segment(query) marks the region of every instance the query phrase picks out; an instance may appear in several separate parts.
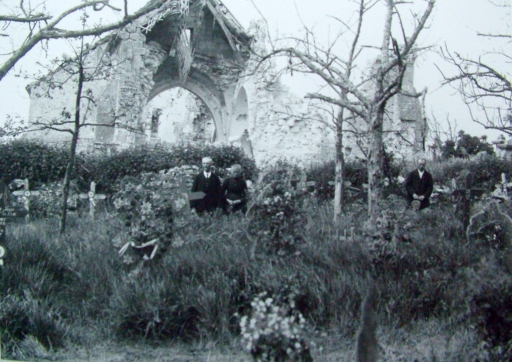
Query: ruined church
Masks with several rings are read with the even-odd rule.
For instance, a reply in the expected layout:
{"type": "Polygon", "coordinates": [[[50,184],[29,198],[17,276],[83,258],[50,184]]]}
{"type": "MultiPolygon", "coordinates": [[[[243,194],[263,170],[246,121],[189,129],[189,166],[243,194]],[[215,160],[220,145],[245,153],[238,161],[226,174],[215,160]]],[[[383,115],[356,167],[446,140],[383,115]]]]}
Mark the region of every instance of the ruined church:
{"type": "MultiPolygon", "coordinates": [[[[161,7],[122,29],[115,32],[94,45],[86,60],[88,69],[98,69],[107,64],[107,71],[96,72],[102,76],[89,79],[84,85],[84,93],[88,96],[81,104],[82,123],[87,125],[80,130],[78,150],[89,152],[116,150],[143,143],[168,145],[186,143],[199,145],[210,144],[232,144],[242,147],[245,153],[261,165],[280,159],[297,160],[305,165],[334,158],[334,135],[326,120],[312,121],[305,100],[293,94],[276,76],[278,72],[272,62],[255,69],[256,60],[252,57],[254,47],[264,47],[264,37],[258,23],[245,30],[220,0],[170,0],[161,7]]],[[[421,99],[397,95],[388,104],[389,111],[385,126],[386,146],[393,151],[406,157],[424,151],[427,128],[421,99]]],[[[51,81],[60,83],[40,82],[31,84],[27,89],[31,98],[29,123],[56,122],[73,109],[76,101],[76,81],[64,81],[68,75],[55,73],[51,81]]],[[[356,133],[346,133],[344,141],[346,158],[365,157],[364,141],[356,133]]],[[[69,132],[46,131],[29,133],[28,137],[39,138],[49,143],[64,144],[70,140],[69,132]]],[[[415,93],[413,82],[414,68],[412,60],[404,78],[403,88],[410,93],[415,93]]]]}

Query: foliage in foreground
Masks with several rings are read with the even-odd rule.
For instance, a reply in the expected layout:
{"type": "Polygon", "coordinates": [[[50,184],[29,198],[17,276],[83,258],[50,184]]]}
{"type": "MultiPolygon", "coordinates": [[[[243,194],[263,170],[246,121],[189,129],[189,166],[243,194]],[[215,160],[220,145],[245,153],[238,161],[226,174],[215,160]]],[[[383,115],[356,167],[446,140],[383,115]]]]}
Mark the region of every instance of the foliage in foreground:
{"type": "MultiPolygon", "coordinates": [[[[293,246],[293,252],[280,253],[264,244],[263,238],[250,232],[251,218],[215,216],[176,226],[175,230],[184,242],[168,249],[158,261],[144,261],[134,264],[124,264],[112,242],[117,232],[109,220],[72,220],[68,236],[56,237],[57,222],[50,220],[29,226],[10,227],[8,256],[1,277],[0,320],[4,353],[16,358],[23,355],[22,341],[28,338],[36,339],[47,350],[75,344],[93,344],[103,339],[160,341],[180,339],[186,341],[206,340],[229,341],[241,333],[241,319],[258,313],[250,303],[264,292],[273,299],[272,303],[285,303],[293,308],[283,313],[287,316],[295,315],[299,324],[303,316],[305,330],[334,331],[352,337],[357,329],[361,301],[373,281],[378,288],[378,325],[405,327],[418,320],[446,320],[451,329],[463,326],[476,328],[489,347],[486,351],[493,360],[506,360],[510,355],[509,321],[512,311],[505,303],[510,293],[510,271],[497,253],[485,243],[467,244],[461,240],[461,224],[445,206],[439,205],[396,225],[396,217],[383,218],[381,230],[375,234],[356,227],[353,241],[344,231],[354,225],[362,225],[365,214],[363,204],[352,204],[343,223],[335,228],[331,223],[330,206],[308,201],[305,195],[303,212],[306,216],[301,227],[303,242],[293,246]],[[388,230],[401,230],[409,235],[406,242],[388,230]],[[293,285],[293,293],[282,293],[293,285]]],[[[260,320],[267,321],[276,310],[269,308],[270,314],[260,314],[260,320]]],[[[476,344],[471,353],[480,353],[476,344]]]]}
{"type": "Polygon", "coordinates": [[[333,226],[330,203],[321,203],[313,193],[296,191],[291,188],[295,170],[284,167],[261,175],[262,185],[255,190],[247,217],[217,215],[201,218],[183,215],[184,198],[173,198],[180,175],[189,177],[197,170],[180,167],[168,171],[170,182],[163,174],[149,173],[123,179],[116,187],[120,192],[114,197],[113,208],[99,214],[96,222],[78,216],[72,217],[68,235],[57,236],[57,222],[52,218],[10,228],[8,254],[0,280],[0,321],[3,343],[8,354],[15,358],[37,357],[25,347],[37,343],[42,351],[78,344],[89,345],[104,339],[161,341],[180,340],[191,342],[200,340],[231,341],[241,334],[247,348],[255,359],[271,360],[291,358],[307,360],[317,352],[306,336],[316,332],[335,332],[351,337],[357,329],[361,302],[371,284],[377,287],[378,326],[406,328],[419,321],[442,321],[446,328],[476,330],[485,346],[483,350],[478,342],[464,349],[467,358],[478,355],[481,360],[507,360],[511,357],[510,308],[511,272],[507,251],[511,249],[502,229],[496,227],[476,235],[476,240],[468,245],[462,238],[462,226],[449,203],[439,203],[421,213],[405,212],[404,200],[392,194],[382,205],[377,227],[366,227],[366,205],[359,201],[348,203],[342,223],[333,226]],[[128,264],[119,254],[121,244],[144,244],[156,238],[164,243],[158,258],[141,257],[128,264]]]}

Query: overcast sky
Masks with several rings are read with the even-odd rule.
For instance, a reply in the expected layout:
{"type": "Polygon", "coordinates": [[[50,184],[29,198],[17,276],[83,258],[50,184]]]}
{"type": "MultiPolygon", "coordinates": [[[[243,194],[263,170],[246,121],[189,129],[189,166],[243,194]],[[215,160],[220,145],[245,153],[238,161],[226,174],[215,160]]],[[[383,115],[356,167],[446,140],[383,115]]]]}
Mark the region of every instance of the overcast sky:
{"type": "MultiPolygon", "coordinates": [[[[511,33],[512,16],[509,9],[498,8],[490,4],[488,0],[438,0],[428,26],[421,35],[418,42],[419,47],[433,46],[438,48],[446,45],[450,50],[474,57],[503,46],[512,54],[512,45],[501,41],[478,37],[476,33],[511,33]]],[[[321,41],[326,42],[341,28],[333,16],[348,21],[354,18],[349,1],[329,0],[223,0],[224,4],[246,30],[251,21],[266,17],[272,37],[298,36],[305,25],[313,29],[321,41]]],[[[470,121],[468,111],[456,91],[448,87],[439,88],[442,79],[436,65],[449,74],[455,70],[446,65],[434,52],[427,52],[417,60],[415,70],[415,86],[418,91],[427,87],[429,92],[426,99],[428,116],[436,118],[444,123],[447,117],[457,122],[457,127],[473,135],[488,134],[491,140],[495,139],[499,133],[488,131],[470,121]]],[[[21,71],[34,70],[37,59],[43,60],[48,56],[38,48],[33,50],[9,75],[0,82],[0,122],[4,120],[6,114],[18,115],[26,119],[28,115],[28,95],[25,90],[26,80],[14,76],[21,71]]],[[[367,25],[362,42],[366,45],[377,45],[381,42],[382,24],[382,12],[377,6],[368,16],[367,25]]],[[[47,0],[47,7],[55,13],[63,10],[80,1],[77,0],[47,0]]],[[[419,10],[425,8],[426,0],[416,0],[403,13],[405,23],[410,25],[412,21],[407,10],[419,10]]],[[[49,57],[55,57],[64,50],[62,44],[56,41],[50,43],[48,49],[49,57]]],[[[0,0],[0,14],[5,14],[6,8],[17,5],[20,0],[0,0]]],[[[304,91],[297,77],[288,79],[287,81],[293,90],[304,91]]],[[[147,1],[143,0],[129,0],[130,12],[140,7],[147,1]]],[[[8,38],[0,36],[0,51],[5,52],[10,46],[8,38]]],[[[114,18],[120,15],[109,15],[105,12],[102,17],[114,18]]],[[[14,29],[12,27],[2,32],[8,33],[14,29]]],[[[112,2],[121,4],[122,0],[112,0],[112,2]]]]}

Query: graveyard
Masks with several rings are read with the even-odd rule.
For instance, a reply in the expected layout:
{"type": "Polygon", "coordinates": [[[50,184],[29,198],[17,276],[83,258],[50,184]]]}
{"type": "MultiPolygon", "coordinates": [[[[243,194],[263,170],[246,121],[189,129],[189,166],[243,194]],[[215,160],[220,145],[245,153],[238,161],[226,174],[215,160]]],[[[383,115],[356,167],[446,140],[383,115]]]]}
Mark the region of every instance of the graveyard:
{"type": "MultiPolygon", "coordinates": [[[[451,86],[469,112],[461,130],[447,117],[448,130],[443,129],[433,110],[436,93],[418,82],[433,48],[420,35],[432,29],[435,1],[360,0],[347,3],[342,17],[328,16],[341,30],[335,36],[327,21],[316,29],[300,19],[304,28],[294,35],[272,35],[269,24],[252,0],[262,19],[244,27],[221,0],[149,0],[139,8],[132,6],[136,1],[85,1],[59,13],[44,0],[39,8],[24,2],[7,9],[0,5],[0,48],[7,39],[13,51],[0,55],[0,82],[8,73],[26,79],[26,119],[8,114],[0,125],[0,361],[185,361],[330,362],[330,361],[512,361],[512,133],[510,74],[444,47],[434,53],[459,73],[442,73],[439,88],[451,86]],[[42,71],[24,76],[15,65],[37,46],[49,54],[49,43],[65,40],[72,54],[36,62],[42,71]],[[495,142],[486,135],[472,136],[466,128],[471,121],[501,134],[495,142]],[[17,31],[27,26],[27,38],[17,45],[17,31]],[[327,44],[318,28],[329,25],[327,44]],[[234,185],[238,194],[230,200],[228,185],[234,185]],[[380,31],[371,16],[382,19],[380,31]]],[[[500,33],[477,33],[500,41],[511,37],[500,33]]],[[[495,47],[491,54],[505,56],[507,53],[495,47]]]]}
{"type": "Polygon", "coordinates": [[[358,165],[347,169],[347,180],[351,185],[342,219],[336,224],[332,224],[333,173],[326,168],[301,169],[284,161],[269,170],[258,170],[239,148],[230,146],[213,154],[218,173],[226,177],[226,168],[235,161],[245,165],[247,179],[252,181],[250,207],[246,216],[217,214],[200,217],[189,212],[190,193],[192,178],[198,171],[203,148],[176,148],[163,165],[161,161],[169,150],[148,149],[142,162],[142,150],[80,160],[78,167],[84,170],[71,189],[67,231],[59,234],[58,198],[54,197],[50,172],[29,167],[32,157],[18,157],[18,165],[25,163],[27,179],[14,178],[18,168],[3,166],[13,180],[3,187],[2,224],[2,357],[17,360],[56,359],[70,361],[105,360],[188,360],[247,361],[256,353],[291,354],[291,360],[308,357],[316,361],[350,360],[354,353],[361,317],[361,305],[370,288],[376,288],[375,331],[383,360],[498,360],[506,355],[510,341],[510,235],[512,228],[509,178],[512,162],[492,156],[483,162],[451,159],[426,164],[436,181],[431,207],[421,211],[407,209],[403,184],[399,181],[414,165],[397,166],[377,223],[368,226],[364,185],[358,165]],[[131,171],[129,165],[136,160],[150,168],[131,171]],[[113,170],[93,165],[102,158],[113,170]]]}

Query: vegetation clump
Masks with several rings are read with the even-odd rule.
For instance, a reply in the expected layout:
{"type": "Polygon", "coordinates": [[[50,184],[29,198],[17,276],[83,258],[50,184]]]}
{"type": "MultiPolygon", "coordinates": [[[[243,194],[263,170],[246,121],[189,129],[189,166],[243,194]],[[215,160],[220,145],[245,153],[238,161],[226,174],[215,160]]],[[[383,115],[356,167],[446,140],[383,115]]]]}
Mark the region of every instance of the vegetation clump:
{"type": "Polygon", "coordinates": [[[510,349],[508,298],[510,286],[510,268],[507,257],[510,247],[502,227],[476,233],[474,242],[466,243],[461,221],[453,211],[453,204],[446,200],[418,213],[405,209],[405,203],[399,195],[390,195],[382,205],[378,225],[373,228],[363,227],[367,219],[366,204],[358,200],[348,203],[343,217],[337,225],[332,223],[332,206],[294,182],[299,174],[292,168],[284,168],[278,173],[262,173],[254,186],[248,216],[216,214],[202,217],[189,215],[182,184],[189,182],[198,169],[188,165],[122,178],[114,187],[118,190],[96,214],[96,221],[80,214],[88,212],[79,208],[69,219],[69,232],[59,236],[57,218],[35,219],[30,225],[12,224],[8,226],[8,247],[0,279],[0,318],[4,356],[30,358],[36,350],[54,353],[73,345],[90,346],[103,340],[160,342],[180,340],[191,344],[214,340],[224,345],[240,342],[253,357],[262,359],[321,360],[329,344],[325,336],[345,336],[336,340],[353,341],[359,326],[361,302],[371,286],[375,286],[375,320],[378,328],[393,335],[415,330],[400,339],[409,347],[398,350],[393,340],[378,336],[383,349],[411,359],[407,348],[426,343],[428,330],[416,327],[426,322],[445,332],[458,345],[424,352],[440,360],[451,360],[454,353],[470,360],[480,359],[507,360],[510,349]],[[151,259],[153,249],[136,248],[157,239],[158,248],[151,259]],[[33,348],[36,340],[42,348],[33,348]]]}

